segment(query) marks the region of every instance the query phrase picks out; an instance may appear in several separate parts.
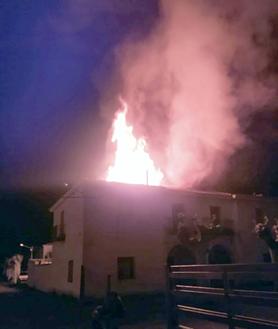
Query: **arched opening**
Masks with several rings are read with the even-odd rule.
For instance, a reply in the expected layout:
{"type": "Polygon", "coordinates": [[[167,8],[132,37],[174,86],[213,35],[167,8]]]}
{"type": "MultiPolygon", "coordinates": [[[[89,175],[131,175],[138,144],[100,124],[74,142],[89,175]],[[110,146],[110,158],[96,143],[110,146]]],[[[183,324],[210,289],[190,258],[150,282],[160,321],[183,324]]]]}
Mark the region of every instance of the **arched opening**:
{"type": "Polygon", "coordinates": [[[170,251],[167,258],[167,265],[185,265],[196,264],[196,258],[193,252],[188,248],[182,245],[178,245],[174,247],[170,250],[170,251]]]}
{"type": "MultiPolygon", "coordinates": [[[[177,245],[171,249],[168,255],[167,260],[167,264],[168,266],[175,265],[185,265],[196,264],[196,258],[193,251],[183,245],[177,245]]],[[[192,279],[176,279],[176,284],[192,285],[196,285],[196,280],[192,279]]]]}
{"type": "Polygon", "coordinates": [[[232,263],[232,259],[230,251],[225,247],[222,245],[216,244],[218,245],[214,245],[209,251],[208,258],[208,263],[211,264],[228,264],[232,263]]]}
{"type": "MultiPolygon", "coordinates": [[[[217,244],[216,244],[209,250],[208,257],[208,263],[211,264],[228,264],[232,263],[232,259],[230,251],[225,247],[223,245],[217,244]]],[[[217,279],[213,279],[211,280],[210,281],[210,285],[213,287],[219,288],[223,288],[223,284],[222,280],[217,279]]],[[[233,286],[233,282],[231,280],[229,285],[233,286]]]]}
{"type": "Polygon", "coordinates": [[[267,252],[266,252],[262,254],[262,258],[264,263],[271,263],[271,255],[269,251],[267,252]]]}

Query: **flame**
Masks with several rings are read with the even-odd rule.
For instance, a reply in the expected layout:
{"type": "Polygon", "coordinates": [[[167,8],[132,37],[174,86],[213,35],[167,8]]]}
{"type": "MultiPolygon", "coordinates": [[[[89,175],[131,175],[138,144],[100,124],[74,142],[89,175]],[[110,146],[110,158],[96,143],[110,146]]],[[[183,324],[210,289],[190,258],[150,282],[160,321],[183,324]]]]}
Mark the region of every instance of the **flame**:
{"type": "Polygon", "coordinates": [[[115,119],[113,123],[113,132],[111,142],[116,145],[114,164],[109,167],[106,179],[108,181],[136,184],[143,184],[156,186],[160,185],[163,178],[163,173],[155,167],[154,163],[150,156],[146,151],[145,148],[147,144],[144,138],[136,139],[133,133],[133,127],[127,124],[126,117],[128,111],[128,107],[127,103],[121,100],[122,109],[116,113],[115,119]]]}

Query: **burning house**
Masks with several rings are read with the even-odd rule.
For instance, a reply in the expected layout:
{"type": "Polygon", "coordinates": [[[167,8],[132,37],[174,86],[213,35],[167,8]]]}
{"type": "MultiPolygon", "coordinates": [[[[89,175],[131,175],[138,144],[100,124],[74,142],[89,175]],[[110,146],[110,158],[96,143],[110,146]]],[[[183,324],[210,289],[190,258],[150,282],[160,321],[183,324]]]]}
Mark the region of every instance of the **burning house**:
{"type": "Polygon", "coordinates": [[[172,189],[161,187],[123,184],[107,182],[96,182],[83,184],[70,190],[52,206],[51,211],[53,213],[55,237],[53,243],[52,263],[42,264],[30,263],[29,274],[29,285],[45,291],[54,291],[79,296],[83,294],[87,296],[103,296],[107,290],[107,277],[112,288],[123,294],[163,291],[165,284],[165,269],[167,264],[218,263],[250,263],[267,261],[268,253],[267,247],[254,233],[254,220],[258,214],[265,214],[273,218],[278,212],[277,200],[264,198],[260,196],[236,195],[235,194],[172,189]]]}
{"type": "Polygon", "coordinates": [[[255,224],[254,219],[261,221],[266,214],[270,218],[277,216],[278,211],[277,200],[254,196],[215,192],[206,192],[166,187],[164,173],[157,167],[147,151],[147,143],[144,137],[136,138],[132,126],[127,123],[128,105],[122,100],[120,110],[116,113],[112,131],[111,142],[115,144],[113,164],[108,167],[106,181],[87,182],[71,189],[50,208],[54,219],[54,236],[52,256],[52,262],[29,262],[29,285],[45,291],[53,291],[79,296],[104,296],[108,285],[122,294],[164,291],[165,281],[165,270],[168,264],[249,263],[268,261],[269,256],[267,246],[256,234],[254,230],[255,224]]]}

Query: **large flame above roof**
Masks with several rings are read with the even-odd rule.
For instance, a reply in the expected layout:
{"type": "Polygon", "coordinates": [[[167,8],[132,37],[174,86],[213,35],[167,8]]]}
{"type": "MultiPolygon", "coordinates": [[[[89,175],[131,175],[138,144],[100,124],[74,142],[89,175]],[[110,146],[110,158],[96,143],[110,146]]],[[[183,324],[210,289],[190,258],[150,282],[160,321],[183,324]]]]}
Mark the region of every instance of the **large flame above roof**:
{"type": "Polygon", "coordinates": [[[121,109],[116,113],[113,125],[113,132],[111,142],[115,144],[115,153],[113,165],[109,166],[106,180],[110,181],[134,184],[160,185],[163,178],[163,175],[160,169],[156,168],[154,163],[146,149],[147,145],[146,140],[142,137],[136,138],[133,133],[133,127],[127,123],[126,118],[128,110],[128,106],[125,101],[121,100],[121,109]]]}

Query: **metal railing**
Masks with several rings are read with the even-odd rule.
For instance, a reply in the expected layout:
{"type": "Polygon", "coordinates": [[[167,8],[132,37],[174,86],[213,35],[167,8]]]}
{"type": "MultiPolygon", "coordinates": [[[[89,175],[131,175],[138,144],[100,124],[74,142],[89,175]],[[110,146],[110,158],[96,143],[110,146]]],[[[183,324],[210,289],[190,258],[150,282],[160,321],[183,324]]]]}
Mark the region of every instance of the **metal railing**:
{"type": "Polygon", "coordinates": [[[183,329],[192,329],[185,324],[188,318],[207,320],[224,324],[224,328],[226,327],[230,329],[239,328],[265,329],[272,328],[278,328],[278,294],[277,289],[278,273],[278,264],[229,264],[225,265],[174,265],[167,268],[167,275],[168,289],[167,300],[168,322],[168,329],[180,328],[183,329]],[[270,313],[275,315],[275,310],[277,315],[276,319],[270,319],[265,310],[273,309],[270,313]],[[184,319],[186,314],[187,319],[184,319]]]}

